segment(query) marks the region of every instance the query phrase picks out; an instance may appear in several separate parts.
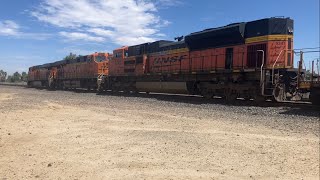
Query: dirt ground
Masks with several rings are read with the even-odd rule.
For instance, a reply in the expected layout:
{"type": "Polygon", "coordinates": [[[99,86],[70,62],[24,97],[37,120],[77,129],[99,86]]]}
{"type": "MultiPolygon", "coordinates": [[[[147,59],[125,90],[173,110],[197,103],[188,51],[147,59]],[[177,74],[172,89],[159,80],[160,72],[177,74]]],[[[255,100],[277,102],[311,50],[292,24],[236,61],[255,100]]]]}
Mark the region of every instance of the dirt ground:
{"type": "Polygon", "coordinates": [[[54,91],[17,87],[0,86],[0,179],[134,179],[319,179],[319,111],[287,107],[264,107],[231,105],[226,105],[219,103],[209,103],[198,99],[156,95],[147,95],[129,96],[118,94],[95,95],[95,93],[54,91]]]}

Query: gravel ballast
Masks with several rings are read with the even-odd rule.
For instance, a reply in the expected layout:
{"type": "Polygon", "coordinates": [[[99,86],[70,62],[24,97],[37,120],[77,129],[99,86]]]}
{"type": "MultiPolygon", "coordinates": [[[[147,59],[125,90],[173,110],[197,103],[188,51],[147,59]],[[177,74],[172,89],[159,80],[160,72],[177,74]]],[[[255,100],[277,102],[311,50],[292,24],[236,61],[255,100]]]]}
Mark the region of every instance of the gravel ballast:
{"type": "Polygon", "coordinates": [[[292,106],[269,107],[251,104],[243,105],[239,103],[232,105],[225,104],[219,100],[208,101],[198,97],[184,97],[173,95],[146,94],[128,95],[121,93],[107,93],[100,96],[93,92],[77,91],[52,91],[21,87],[0,86],[0,178],[11,179],[131,179],[282,179],[319,179],[319,136],[320,132],[319,110],[292,106]]]}

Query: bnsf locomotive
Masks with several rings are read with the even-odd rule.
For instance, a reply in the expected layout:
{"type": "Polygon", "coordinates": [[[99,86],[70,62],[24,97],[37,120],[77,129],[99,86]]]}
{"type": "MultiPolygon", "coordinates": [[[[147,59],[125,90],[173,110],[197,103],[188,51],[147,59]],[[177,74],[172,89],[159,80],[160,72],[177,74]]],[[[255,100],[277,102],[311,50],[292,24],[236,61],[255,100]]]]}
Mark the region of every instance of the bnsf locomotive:
{"type": "Polygon", "coordinates": [[[95,88],[101,91],[109,90],[116,91],[173,93],[181,93],[199,95],[209,98],[219,96],[229,100],[240,98],[262,100],[267,98],[282,101],[290,99],[298,93],[297,79],[301,72],[294,68],[293,53],[293,20],[289,18],[268,18],[255,21],[231,24],[223,27],[208,29],[190,34],[181,38],[176,42],[164,40],[132,46],[125,46],[113,51],[113,54],[103,53],[96,53],[92,55],[80,57],[72,61],[60,61],[40,66],[31,67],[29,71],[29,86],[45,86],[49,88],[95,88]]]}
{"type": "Polygon", "coordinates": [[[38,66],[30,67],[28,75],[28,85],[32,87],[46,87],[52,89],[62,89],[86,88],[90,89],[97,88],[97,77],[102,74],[108,74],[108,63],[111,56],[107,53],[95,53],[91,55],[82,56],[72,60],[67,60],[59,61],[38,66]]]}

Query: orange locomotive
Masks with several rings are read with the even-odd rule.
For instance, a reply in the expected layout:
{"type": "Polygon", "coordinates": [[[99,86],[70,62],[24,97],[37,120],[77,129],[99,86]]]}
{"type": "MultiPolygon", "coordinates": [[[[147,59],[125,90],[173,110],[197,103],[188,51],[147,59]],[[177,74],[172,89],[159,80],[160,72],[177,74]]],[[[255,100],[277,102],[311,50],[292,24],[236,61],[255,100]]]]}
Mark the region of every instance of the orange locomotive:
{"type": "Polygon", "coordinates": [[[240,97],[248,99],[263,99],[267,98],[274,99],[281,101],[292,98],[296,93],[296,84],[295,79],[298,74],[298,70],[293,68],[293,20],[286,18],[269,18],[250,22],[230,24],[230,25],[218,28],[209,29],[191,34],[177,42],[167,41],[160,41],[133,46],[128,47],[124,47],[114,50],[114,57],[110,61],[110,68],[109,77],[105,79],[105,89],[135,91],[181,93],[198,94],[210,98],[214,96],[220,96],[232,100],[240,97]]]}
{"type": "Polygon", "coordinates": [[[43,65],[31,67],[29,68],[28,77],[28,84],[29,86],[38,87],[49,87],[49,83],[48,78],[49,80],[49,75],[52,73],[50,72],[54,73],[54,70],[51,71],[51,64],[45,64],[43,65]]]}
{"type": "Polygon", "coordinates": [[[103,75],[108,74],[108,59],[112,56],[107,53],[93,53],[95,54],[84,56],[80,56],[73,60],[65,60],[39,66],[29,68],[29,72],[28,85],[35,87],[45,87],[53,89],[56,88],[63,89],[74,88],[78,88],[97,89],[97,77],[103,75]]]}

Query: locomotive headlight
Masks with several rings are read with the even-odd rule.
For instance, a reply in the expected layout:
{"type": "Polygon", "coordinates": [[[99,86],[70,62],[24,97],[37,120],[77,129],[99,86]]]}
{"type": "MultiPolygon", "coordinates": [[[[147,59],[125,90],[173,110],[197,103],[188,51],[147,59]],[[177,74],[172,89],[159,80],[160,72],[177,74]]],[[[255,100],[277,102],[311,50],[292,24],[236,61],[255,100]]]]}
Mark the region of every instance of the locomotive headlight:
{"type": "Polygon", "coordinates": [[[288,27],[288,32],[289,34],[293,34],[294,31],[293,28],[288,27]]]}

